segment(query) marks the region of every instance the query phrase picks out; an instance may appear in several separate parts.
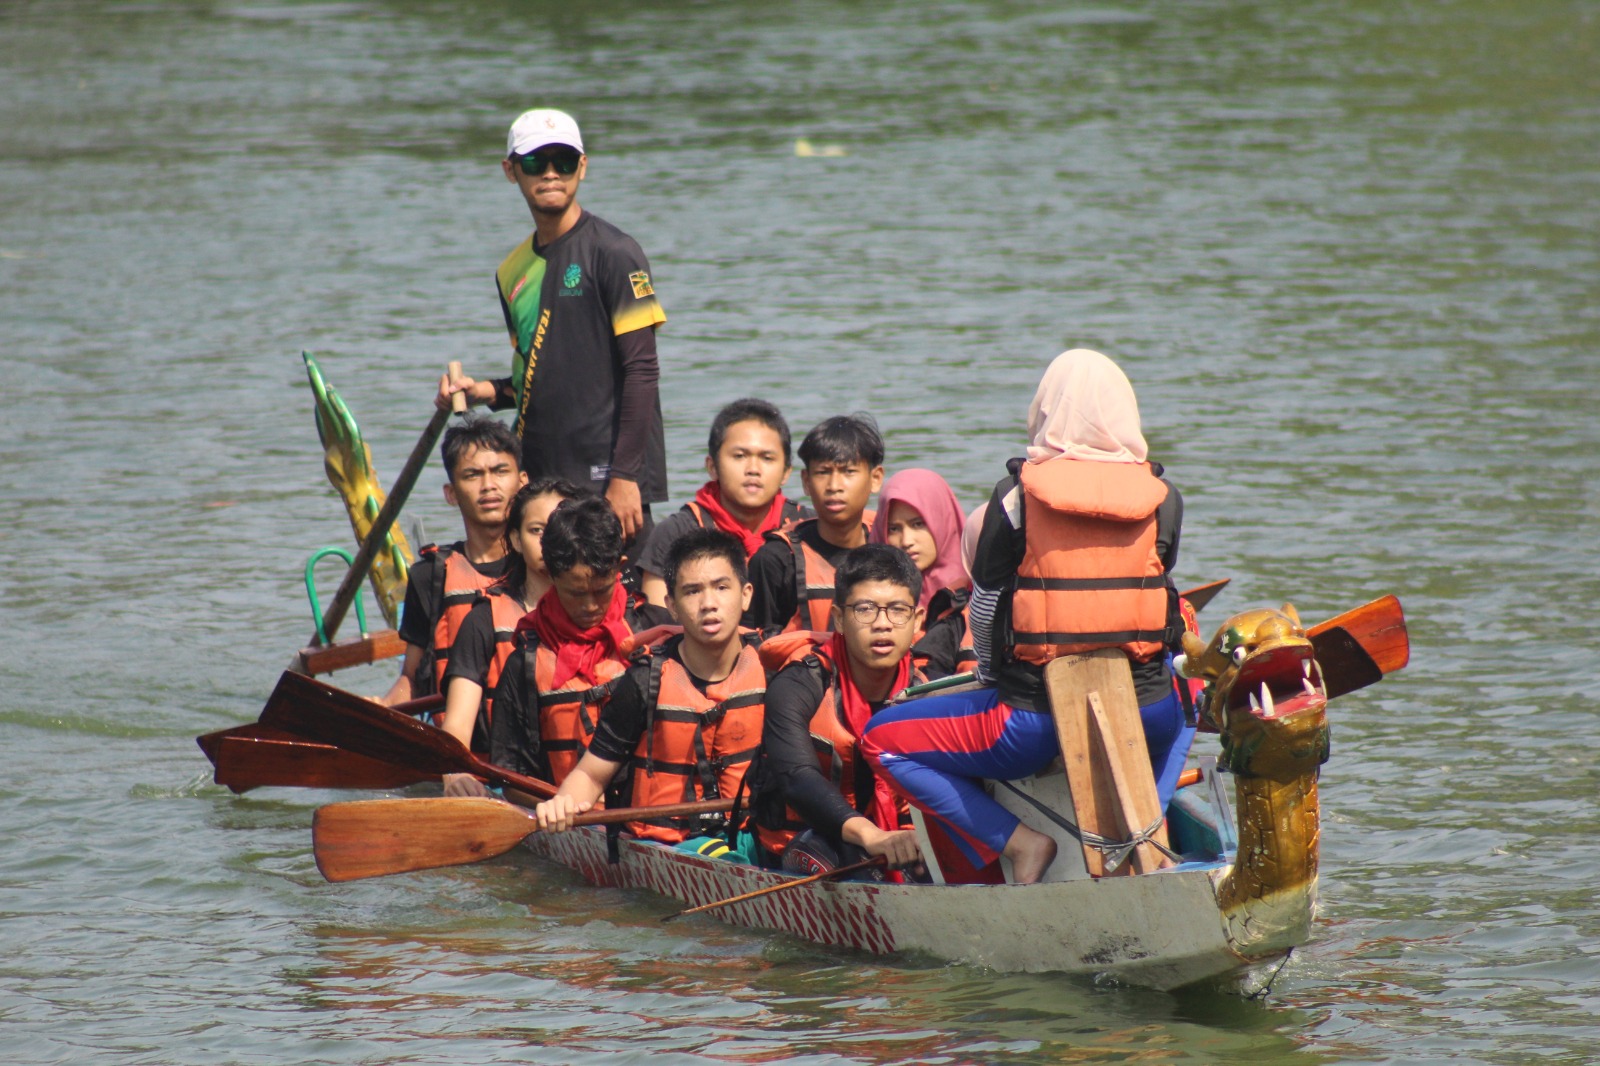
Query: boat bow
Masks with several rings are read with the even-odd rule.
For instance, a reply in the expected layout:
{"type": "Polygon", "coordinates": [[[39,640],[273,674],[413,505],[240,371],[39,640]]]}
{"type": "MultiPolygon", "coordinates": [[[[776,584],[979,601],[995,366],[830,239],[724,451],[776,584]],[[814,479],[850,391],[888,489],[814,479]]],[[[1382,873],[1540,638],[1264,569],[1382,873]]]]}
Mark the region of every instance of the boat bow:
{"type": "Polygon", "coordinates": [[[1307,940],[1316,909],[1320,828],[1317,776],[1329,753],[1326,685],[1313,646],[1291,604],[1281,610],[1259,609],[1236,615],[1225,622],[1208,645],[1186,635],[1184,673],[1206,680],[1201,711],[1220,734],[1223,764],[1235,776],[1239,842],[1234,866],[1217,874],[1217,899],[1230,944],[1244,958],[1259,958],[1286,950],[1307,940]]]}

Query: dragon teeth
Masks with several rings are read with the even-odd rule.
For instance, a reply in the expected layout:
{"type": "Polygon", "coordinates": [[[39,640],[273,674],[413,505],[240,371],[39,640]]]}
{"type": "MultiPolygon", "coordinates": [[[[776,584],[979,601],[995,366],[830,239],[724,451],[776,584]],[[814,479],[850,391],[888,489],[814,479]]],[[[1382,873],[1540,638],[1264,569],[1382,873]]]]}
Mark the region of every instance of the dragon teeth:
{"type": "Polygon", "coordinates": [[[1312,660],[1308,659],[1304,659],[1302,662],[1302,669],[1303,677],[1307,679],[1311,678],[1312,660]]]}
{"type": "Polygon", "coordinates": [[[1261,707],[1256,694],[1252,692],[1249,695],[1249,704],[1252,712],[1258,715],[1261,713],[1261,707]]]}
{"type": "Polygon", "coordinates": [[[1313,697],[1320,695],[1312,683],[1308,675],[1306,678],[1303,678],[1303,687],[1306,694],[1313,697]]]}
{"type": "Polygon", "coordinates": [[[1275,716],[1276,711],[1271,692],[1266,682],[1263,682],[1260,687],[1261,707],[1265,716],[1270,717],[1275,716]]]}

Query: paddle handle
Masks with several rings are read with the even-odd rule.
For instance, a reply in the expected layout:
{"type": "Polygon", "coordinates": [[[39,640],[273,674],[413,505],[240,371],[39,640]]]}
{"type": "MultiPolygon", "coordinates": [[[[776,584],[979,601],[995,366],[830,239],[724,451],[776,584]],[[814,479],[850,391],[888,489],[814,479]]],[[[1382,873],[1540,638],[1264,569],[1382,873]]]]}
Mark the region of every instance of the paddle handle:
{"type": "MultiPolygon", "coordinates": [[[[462,753],[459,757],[462,765],[459,771],[481,777],[498,786],[512,788],[545,799],[553,797],[558,792],[554,785],[498,766],[470,752],[465,746],[461,745],[462,753]]],[[[459,745],[459,741],[447,734],[442,735],[459,745]]]]}
{"type": "Polygon", "coordinates": [[[711,799],[665,805],[593,810],[575,815],[571,818],[574,826],[600,825],[647,819],[679,818],[705,814],[725,813],[733,809],[732,799],[711,799]]]}
{"type": "Polygon", "coordinates": [[[444,695],[438,693],[401,702],[393,705],[388,709],[413,716],[419,716],[442,710],[445,704],[444,695]]]}
{"type": "MultiPolygon", "coordinates": [[[[435,444],[452,412],[445,410],[437,409],[418,440],[394,484],[324,615],[324,628],[328,641],[332,641],[393,524],[427,462],[435,444]]],[[[315,633],[308,644],[315,647],[321,643],[315,633]]]]}
{"type": "MultiPolygon", "coordinates": [[[[464,414],[468,409],[468,400],[464,391],[459,391],[451,395],[451,408],[453,414],[464,414]]],[[[460,361],[451,361],[448,366],[450,384],[455,385],[462,375],[462,365],[460,361]]]]}

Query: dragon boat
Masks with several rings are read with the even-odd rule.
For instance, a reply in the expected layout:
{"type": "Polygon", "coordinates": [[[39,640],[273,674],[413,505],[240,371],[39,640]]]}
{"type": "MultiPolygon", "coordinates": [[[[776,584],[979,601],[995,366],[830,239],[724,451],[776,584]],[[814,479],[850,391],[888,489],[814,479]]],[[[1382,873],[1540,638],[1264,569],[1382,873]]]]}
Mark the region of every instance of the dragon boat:
{"type": "MultiPolygon", "coordinates": [[[[1280,958],[1309,938],[1316,910],[1319,819],[1316,782],[1328,754],[1327,685],[1315,656],[1319,639],[1345,656],[1356,641],[1340,626],[1309,637],[1291,608],[1245,612],[1226,621],[1208,646],[1190,637],[1187,668],[1204,681],[1203,714],[1220,733],[1222,759],[1203,758],[1201,781],[1178,791],[1165,813],[1171,848],[1182,861],[1133,876],[1092,876],[1074,847],[1063,847],[1044,882],[1033,884],[896,884],[880,882],[820,881],[718,908],[717,917],[733,924],[788,933],[821,944],[882,954],[909,951],[1000,970],[1105,974],[1129,983],[1165,990],[1213,978],[1237,977],[1280,958]],[[1241,811],[1235,830],[1231,808],[1241,811]]],[[[534,834],[526,847],[599,885],[645,889],[696,907],[797,880],[792,875],[702,856],[688,850],[621,838],[612,862],[604,830],[592,827],[557,835],[534,834]]],[[[1073,811],[1065,775],[1059,770],[1022,783],[1035,794],[1055,795],[1057,810],[1073,811]]],[[[1026,822],[1036,813],[1025,805],[1015,809],[1026,822]]],[[[1385,640],[1396,639],[1391,612],[1385,640]]]]}
{"type": "MultiPolygon", "coordinates": [[[[1329,751],[1328,701],[1404,666],[1410,651],[1398,600],[1386,597],[1317,627],[1305,628],[1292,608],[1252,610],[1227,619],[1209,642],[1186,635],[1182,671],[1193,680],[1202,728],[1219,734],[1221,756],[1202,758],[1200,781],[1179,789],[1164,813],[1168,861],[1145,867],[1124,857],[1147,842],[1126,819],[1116,861],[1095,861],[1091,837],[1061,816],[1074,810],[1068,774],[1060,766],[1012,789],[1025,803],[995,791],[1026,822],[1065,843],[1043,882],[1032,884],[946,883],[933,861],[934,884],[822,879],[799,885],[797,876],[585,827],[558,835],[532,834],[523,845],[536,856],[571,869],[595,885],[646,890],[694,907],[721,902],[714,916],[735,925],[786,933],[823,945],[880,954],[915,952],[1004,971],[1104,974],[1132,984],[1168,989],[1208,980],[1233,978],[1278,959],[1310,937],[1317,906],[1319,825],[1318,778],[1329,751]],[[726,900],[763,889],[780,889],[740,903],[726,900]]],[[[342,403],[319,417],[330,473],[359,535],[377,506],[342,480],[347,470],[373,481],[362,441],[342,403]],[[349,429],[331,433],[334,412],[349,429]]],[[[394,571],[403,571],[407,546],[389,541],[384,554],[392,564],[375,585],[385,606],[395,600],[394,571]]],[[[300,673],[320,673],[350,665],[350,658],[311,648],[299,656],[300,673]]],[[[233,730],[239,743],[278,744],[283,736],[251,726],[233,730]]],[[[363,627],[361,662],[385,654],[363,627]]],[[[331,393],[312,368],[319,404],[331,393]]],[[[214,733],[200,741],[216,763],[214,740],[214,733]]],[[[423,773],[370,787],[391,787],[429,774],[423,773]]],[[[338,788],[324,773],[314,784],[338,788]]]]}

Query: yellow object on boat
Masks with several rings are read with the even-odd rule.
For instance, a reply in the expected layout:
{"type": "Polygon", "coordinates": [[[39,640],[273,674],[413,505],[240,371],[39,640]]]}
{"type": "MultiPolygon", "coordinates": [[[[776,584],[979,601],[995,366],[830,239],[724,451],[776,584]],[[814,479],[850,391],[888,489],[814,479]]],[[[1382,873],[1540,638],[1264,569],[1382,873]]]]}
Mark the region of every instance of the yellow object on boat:
{"type": "MultiPolygon", "coordinates": [[[[326,380],[313,356],[302,353],[314,395],[316,426],[324,448],[325,470],[330,482],[342,497],[358,544],[363,543],[387,497],[372,467],[371,455],[351,412],[333,387],[326,380]]],[[[409,567],[415,555],[397,525],[391,528],[380,551],[375,555],[370,572],[371,587],[388,624],[395,627],[405,593],[409,567]]]]}

